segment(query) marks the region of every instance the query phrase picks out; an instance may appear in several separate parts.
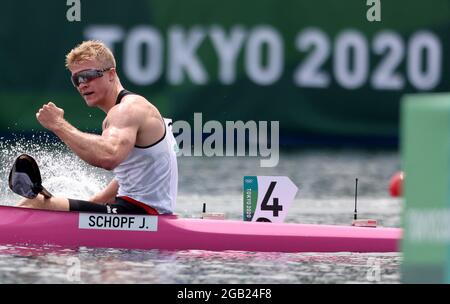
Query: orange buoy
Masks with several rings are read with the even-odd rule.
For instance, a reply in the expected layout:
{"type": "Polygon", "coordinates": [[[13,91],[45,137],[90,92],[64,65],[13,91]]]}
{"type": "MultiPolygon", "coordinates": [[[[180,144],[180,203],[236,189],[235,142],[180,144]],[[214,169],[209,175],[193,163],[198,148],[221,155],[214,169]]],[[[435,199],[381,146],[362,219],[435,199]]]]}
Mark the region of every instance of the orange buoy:
{"type": "Polygon", "coordinates": [[[395,197],[399,197],[403,195],[403,186],[404,174],[401,170],[400,172],[395,173],[391,178],[389,186],[389,189],[391,196],[395,197]]]}

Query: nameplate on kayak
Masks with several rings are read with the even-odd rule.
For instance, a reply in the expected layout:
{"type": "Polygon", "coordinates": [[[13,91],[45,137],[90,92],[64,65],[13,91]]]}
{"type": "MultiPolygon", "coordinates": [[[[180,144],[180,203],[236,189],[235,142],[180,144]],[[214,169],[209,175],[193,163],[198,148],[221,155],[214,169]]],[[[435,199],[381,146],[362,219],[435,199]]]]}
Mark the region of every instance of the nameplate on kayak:
{"type": "Polygon", "coordinates": [[[157,231],[158,217],[156,216],[134,215],[119,215],[101,214],[79,213],[79,229],[111,230],[130,231],[157,231]]]}

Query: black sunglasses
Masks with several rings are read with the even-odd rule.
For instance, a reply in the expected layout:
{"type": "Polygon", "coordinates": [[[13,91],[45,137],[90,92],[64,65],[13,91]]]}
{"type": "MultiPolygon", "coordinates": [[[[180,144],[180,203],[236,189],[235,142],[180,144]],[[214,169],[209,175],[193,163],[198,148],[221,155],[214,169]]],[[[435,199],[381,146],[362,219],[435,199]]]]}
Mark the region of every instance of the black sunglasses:
{"type": "Polygon", "coordinates": [[[113,69],[111,68],[107,68],[102,70],[96,69],[90,69],[81,71],[71,76],[71,79],[74,86],[77,87],[82,83],[87,83],[95,79],[103,76],[104,72],[113,69]]]}

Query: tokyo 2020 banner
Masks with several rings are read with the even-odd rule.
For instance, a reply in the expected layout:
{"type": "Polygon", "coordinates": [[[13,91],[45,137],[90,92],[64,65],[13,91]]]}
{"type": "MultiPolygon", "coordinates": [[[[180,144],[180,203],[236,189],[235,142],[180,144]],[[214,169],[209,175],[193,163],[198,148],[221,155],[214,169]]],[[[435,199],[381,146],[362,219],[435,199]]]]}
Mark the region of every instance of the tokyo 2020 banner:
{"type": "Polygon", "coordinates": [[[34,113],[44,103],[50,101],[65,109],[67,119],[82,130],[99,130],[103,112],[86,107],[70,81],[69,73],[64,66],[65,55],[82,40],[97,39],[104,41],[116,55],[118,75],[127,89],[143,95],[154,103],[166,118],[191,121],[195,112],[202,113],[205,120],[230,121],[280,121],[280,138],[324,137],[335,138],[359,137],[387,139],[397,136],[400,97],[407,93],[449,91],[450,83],[449,49],[450,23],[450,6],[447,0],[419,1],[398,0],[390,1],[381,0],[377,20],[369,20],[370,7],[365,0],[278,1],[274,0],[242,1],[235,0],[221,1],[194,0],[188,1],[165,0],[101,1],[17,1],[7,0],[0,11],[0,133],[23,132],[39,129],[34,113]],[[82,4],[75,14],[69,11],[76,2],[82,4]]]}

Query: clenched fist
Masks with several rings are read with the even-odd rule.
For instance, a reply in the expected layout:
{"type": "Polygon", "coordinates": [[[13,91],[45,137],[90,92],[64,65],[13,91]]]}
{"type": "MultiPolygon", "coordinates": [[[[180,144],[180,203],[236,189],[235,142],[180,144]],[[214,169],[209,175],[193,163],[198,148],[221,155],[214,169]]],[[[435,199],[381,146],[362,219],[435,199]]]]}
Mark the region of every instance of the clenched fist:
{"type": "Polygon", "coordinates": [[[54,103],[50,102],[47,104],[43,105],[43,107],[36,113],[36,117],[40,124],[47,129],[53,131],[56,129],[63,123],[64,119],[64,110],[60,108],[57,107],[54,103]]]}

